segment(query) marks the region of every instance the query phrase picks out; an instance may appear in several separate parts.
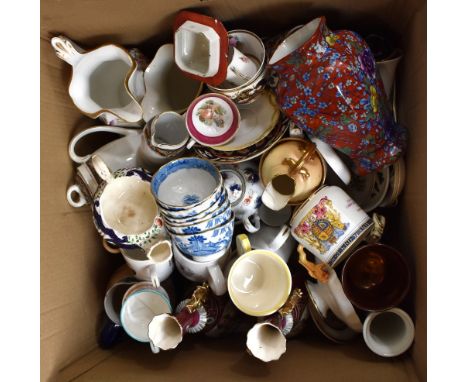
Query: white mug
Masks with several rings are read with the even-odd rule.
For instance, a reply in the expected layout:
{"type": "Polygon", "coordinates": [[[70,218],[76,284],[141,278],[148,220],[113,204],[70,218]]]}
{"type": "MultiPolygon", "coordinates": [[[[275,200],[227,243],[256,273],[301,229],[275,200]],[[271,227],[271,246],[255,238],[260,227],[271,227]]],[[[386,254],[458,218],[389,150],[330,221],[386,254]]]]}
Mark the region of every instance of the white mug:
{"type": "Polygon", "coordinates": [[[258,214],[262,222],[269,226],[274,227],[280,227],[288,223],[292,214],[292,207],[287,205],[287,206],[281,209],[276,211],[269,208],[266,205],[262,204],[259,209],[258,214]]]}
{"type": "Polygon", "coordinates": [[[291,199],[295,193],[296,185],[295,180],[290,176],[286,174],[278,174],[280,175],[275,175],[272,179],[267,185],[262,195],[262,203],[272,210],[278,211],[286,207],[288,203],[291,199]]]}
{"type": "Polygon", "coordinates": [[[106,292],[104,299],[104,306],[105,312],[109,319],[117,325],[121,325],[120,316],[120,312],[122,307],[122,303],[123,297],[129,288],[138,282],[138,281],[131,277],[127,277],[113,284],[106,292]]]}
{"type": "Polygon", "coordinates": [[[180,273],[186,278],[192,281],[197,282],[207,281],[214,294],[220,296],[226,293],[226,280],[223,273],[222,268],[229,256],[229,251],[226,252],[221,258],[207,262],[200,262],[189,259],[182,254],[175,244],[173,249],[176,266],[180,273]]]}
{"type": "Polygon", "coordinates": [[[129,267],[134,270],[138,279],[143,280],[151,281],[156,288],[171,275],[174,268],[172,246],[171,242],[167,240],[162,240],[150,247],[147,252],[139,249],[121,249],[122,254],[129,267]]]}
{"type": "Polygon", "coordinates": [[[365,320],[363,328],[363,337],[368,347],[375,353],[384,357],[395,357],[405,352],[411,345],[414,339],[415,330],[413,322],[408,314],[399,308],[392,308],[392,309],[380,312],[376,312],[369,314],[365,320]]]}

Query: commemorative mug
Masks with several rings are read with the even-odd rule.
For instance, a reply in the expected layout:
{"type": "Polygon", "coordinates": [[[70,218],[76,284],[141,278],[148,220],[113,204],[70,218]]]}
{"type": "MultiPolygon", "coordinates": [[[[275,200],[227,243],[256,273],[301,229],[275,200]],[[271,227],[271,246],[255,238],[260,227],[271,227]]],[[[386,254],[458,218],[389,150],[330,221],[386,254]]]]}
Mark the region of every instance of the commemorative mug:
{"type": "Polygon", "coordinates": [[[170,241],[166,240],[162,240],[150,247],[146,252],[139,249],[121,249],[122,254],[129,267],[134,270],[136,274],[135,277],[141,280],[151,281],[155,287],[159,287],[161,283],[169,277],[174,269],[172,245],[170,241]]]}
{"type": "Polygon", "coordinates": [[[93,219],[97,230],[106,241],[121,248],[131,249],[136,248],[149,249],[152,245],[161,240],[161,236],[164,235],[163,221],[159,215],[159,209],[151,192],[151,175],[143,169],[122,169],[112,173],[101,159],[97,156],[92,156],[94,167],[102,180],[94,197],[93,206],[93,219]]]}
{"type": "Polygon", "coordinates": [[[359,243],[368,237],[374,226],[373,220],[340,188],[336,186],[324,186],[306,200],[294,213],[290,222],[292,236],[315,256],[319,262],[324,263],[334,267],[344,260],[359,243]]]}
{"type": "Polygon", "coordinates": [[[72,185],[67,189],[66,196],[68,203],[73,207],[78,208],[88,204],[91,204],[98,187],[101,180],[94,170],[91,158],[86,162],[77,167],[75,177],[75,184],[72,185]]]}
{"type": "Polygon", "coordinates": [[[69,93],[76,107],[84,114],[92,118],[100,117],[109,122],[130,124],[138,126],[143,122],[142,116],[143,112],[138,100],[142,98],[145,89],[141,67],[128,51],[114,44],[108,44],[86,52],[65,36],[58,36],[51,39],[51,44],[59,58],[65,61],[73,67],[73,72],[69,88],[69,93]]]}

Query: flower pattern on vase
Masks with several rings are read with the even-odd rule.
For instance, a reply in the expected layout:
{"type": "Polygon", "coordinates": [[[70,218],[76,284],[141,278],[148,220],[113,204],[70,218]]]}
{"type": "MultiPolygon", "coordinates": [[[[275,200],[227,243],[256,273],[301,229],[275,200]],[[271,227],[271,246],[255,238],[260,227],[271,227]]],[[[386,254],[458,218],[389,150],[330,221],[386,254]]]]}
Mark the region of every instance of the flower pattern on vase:
{"type": "Polygon", "coordinates": [[[306,215],[301,221],[299,225],[294,229],[294,233],[300,238],[303,239],[318,250],[322,254],[328,251],[332,245],[336,243],[338,238],[342,236],[349,227],[349,223],[343,223],[338,211],[334,208],[333,203],[328,197],[323,197],[306,215]]]}
{"type": "Polygon", "coordinates": [[[361,176],[381,169],[397,160],[406,147],[406,129],[395,123],[371,52],[365,41],[354,32],[343,30],[332,33],[325,25],[325,19],[323,16],[314,35],[298,49],[271,66],[274,77],[278,77],[278,84],[275,89],[278,103],[285,114],[299,127],[311,135],[320,139],[349,156],[353,161],[353,170],[361,176]]]}
{"type": "Polygon", "coordinates": [[[224,117],[223,117],[226,113],[226,111],[221,105],[216,102],[212,100],[208,100],[204,102],[204,103],[197,111],[197,115],[200,121],[206,125],[212,127],[213,123],[218,127],[223,128],[225,124],[224,117]]]}

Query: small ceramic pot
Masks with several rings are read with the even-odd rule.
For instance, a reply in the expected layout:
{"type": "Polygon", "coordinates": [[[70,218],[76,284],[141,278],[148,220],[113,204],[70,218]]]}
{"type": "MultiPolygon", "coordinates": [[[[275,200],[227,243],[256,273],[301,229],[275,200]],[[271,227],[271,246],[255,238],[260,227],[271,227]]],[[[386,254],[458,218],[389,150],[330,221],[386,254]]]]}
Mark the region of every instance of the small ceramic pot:
{"type": "Polygon", "coordinates": [[[173,214],[180,212],[182,217],[189,217],[197,214],[212,206],[221,195],[223,190],[222,183],[222,178],[218,169],[212,164],[209,161],[193,157],[187,157],[174,160],[163,166],[157,171],[152,180],[152,191],[159,205],[167,212],[173,214]]]}
{"type": "Polygon", "coordinates": [[[98,188],[93,201],[93,216],[95,225],[98,231],[105,240],[116,246],[129,249],[138,248],[147,249],[160,240],[161,236],[164,236],[163,221],[159,215],[159,209],[151,193],[151,175],[142,169],[124,169],[111,173],[107,167],[96,155],[93,159],[94,167],[103,181],[98,188]]]}
{"type": "Polygon", "coordinates": [[[134,58],[124,48],[111,44],[102,46],[90,51],[86,52],[69,39],[63,36],[51,38],[51,43],[58,57],[65,61],[73,67],[73,73],[69,88],[69,93],[76,107],[84,114],[92,118],[103,117],[105,121],[117,123],[121,122],[138,125],[142,123],[142,117],[143,111],[137,99],[141,95],[141,91],[144,87],[142,72],[134,58]]]}
{"type": "Polygon", "coordinates": [[[173,111],[177,113],[184,113],[190,104],[202,91],[203,83],[185,76],[183,72],[179,70],[175,62],[174,55],[174,44],[164,44],[157,51],[153,59],[144,72],[144,81],[146,89],[145,95],[141,103],[143,111],[143,119],[147,122],[164,112],[173,111]]]}
{"type": "Polygon", "coordinates": [[[192,260],[188,258],[174,245],[174,257],[177,269],[187,279],[196,282],[200,282],[207,281],[211,289],[215,295],[222,295],[227,291],[226,280],[223,273],[223,267],[230,254],[230,251],[225,251],[223,255],[219,258],[208,262],[201,262],[192,260]]]}
{"type": "Polygon", "coordinates": [[[296,205],[301,203],[306,199],[318,188],[323,184],[326,178],[326,165],[320,153],[316,149],[315,145],[308,140],[297,138],[286,138],[281,140],[272,148],[262,156],[260,163],[260,177],[265,189],[262,198],[263,203],[269,208],[276,211],[282,209],[288,204],[296,205]]]}
{"type": "Polygon", "coordinates": [[[369,314],[364,322],[363,335],[366,345],[375,353],[383,357],[395,357],[405,352],[413,343],[415,332],[414,324],[410,316],[405,312],[397,307],[383,312],[377,312],[369,314]]]}
{"type": "Polygon", "coordinates": [[[186,127],[191,139],[186,148],[190,148],[196,143],[206,146],[213,147],[220,146],[232,140],[240,126],[240,122],[241,118],[239,110],[232,100],[222,95],[214,93],[208,93],[197,97],[190,105],[186,114],[186,127]]]}
{"type": "Polygon", "coordinates": [[[337,265],[348,256],[351,252],[361,241],[365,239],[374,226],[373,220],[341,189],[335,186],[324,186],[305,201],[294,213],[290,223],[292,236],[300,243],[316,256],[320,262],[328,263],[332,267],[337,265]]]}
{"type": "Polygon", "coordinates": [[[199,231],[195,229],[190,233],[184,234],[174,234],[170,233],[174,245],[178,247],[185,255],[189,256],[196,261],[210,261],[214,258],[219,258],[226,252],[230,245],[233,237],[234,221],[233,216],[229,221],[215,228],[203,231],[199,231]]]}
{"type": "Polygon", "coordinates": [[[164,156],[172,156],[176,155],[184,150],[189,138],[185,125],[185,120],[183,116],[173,111],[168,111],[160,114],[151,120],[145,127],[145,137],[148,137],[148,145],[158,153],[164,156]]]}
{"type": "Polygon", "coordinates": [[[256,232],[260,229],[260,221],[258,215],[258,210],[261,205],[261,196],[264,190],[258,172],[258,167],[256,163],[252,161],[248,161],[234,165],[227,165],[220,167],[224,181],[224,185],[228,193],[230,202],[237,221],[241,221],[246,230],[251,233],[256,232]]]}
{"type": "Polygon", "coordinates": [[[229,82],[223,82],[221,85],[215,86],[208,85],[208,88],[213,92],[222,94],[228,97],[237,104],[245,104],[253,102],[263,91],[266,83],[265,79],[266,71],[266,56],[264,44],[260,38],[252,32],[245,30],[233,30],[228,33],[230,43],[236,47],[246,55],[250,57],[258,63],[258,70],[250,79],[239,86],[233,87],[229,82]]]}

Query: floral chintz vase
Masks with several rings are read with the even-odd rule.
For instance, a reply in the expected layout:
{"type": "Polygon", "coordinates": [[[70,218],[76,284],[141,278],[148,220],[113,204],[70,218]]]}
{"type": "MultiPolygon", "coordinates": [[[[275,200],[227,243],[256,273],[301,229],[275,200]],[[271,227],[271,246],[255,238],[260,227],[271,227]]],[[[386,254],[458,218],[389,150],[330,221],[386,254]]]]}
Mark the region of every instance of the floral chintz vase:
{"type": "Polygon", "coordinates": [[[273,78],[277,79],[275,90],[278,103],[285,114],[298,126],[311,135],[320,139],[351,158],[354,166],[353,171],[359,175],[364,175],[373,171],[377,171],[396,161],[406,147],[406,130],[394,122],[385,94],[383,84],[379,76],[375,62],[370,49],[364,40],[354,32],[345,30],[333,32],[328,29],[325,23],[325,18],[321,17],[318,21],[318,27],[309,39],[301,46],[276,62],[272,63],[270,68],[273,78]]]}

